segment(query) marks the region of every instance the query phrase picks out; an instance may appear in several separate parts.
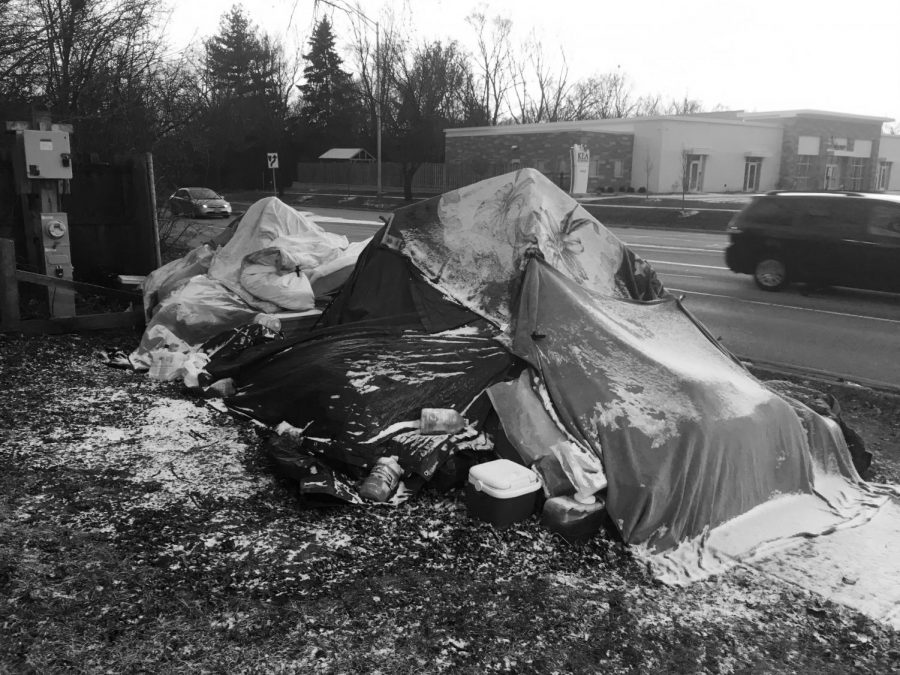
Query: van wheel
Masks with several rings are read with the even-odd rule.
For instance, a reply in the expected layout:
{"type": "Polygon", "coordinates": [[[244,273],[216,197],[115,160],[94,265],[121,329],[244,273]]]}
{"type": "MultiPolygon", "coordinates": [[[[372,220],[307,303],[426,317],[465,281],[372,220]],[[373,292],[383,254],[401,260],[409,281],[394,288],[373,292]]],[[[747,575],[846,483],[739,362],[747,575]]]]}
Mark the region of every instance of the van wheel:
{"type": "Polygon", "coordinates": [[[786,286],[788,282],[787,268],[784,262],[780,258],[773,256],[766,256],[757,262],[754,273],[754,279],[756,284],[760,289],[768,291],[776,291],[780,290],[786,286]]]}

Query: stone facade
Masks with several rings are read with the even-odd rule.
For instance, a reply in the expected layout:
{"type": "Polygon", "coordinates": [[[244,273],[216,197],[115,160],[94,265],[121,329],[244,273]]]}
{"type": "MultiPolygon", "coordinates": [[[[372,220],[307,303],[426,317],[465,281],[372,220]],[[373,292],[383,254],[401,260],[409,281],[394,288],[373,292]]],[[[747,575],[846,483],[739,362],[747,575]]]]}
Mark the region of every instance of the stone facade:
{"type": "Polygon", "coordinates": [[[781,156],[781,167],[778,187],[782,189],[806,189],[817,190],[825,188],[826,165],[834,164],[838,169],[837,189],[853,189],[865,191],[876,190],[876,184],[882,127],[881,122],[845,120],[807,114],[783,120],[784,129],[781,156]],[[846,156],[836,156],[829,148],[830,138],[843,138],[852,141],[871,141],[871,152],[866,158],[853,158],[846,156]],[[808,155],[809,169],[804,171],[798,167],[803,158],[799,155],[799,140],[801,136],[819,137],[819,155],[808,155]],[[862,184],[858,186],[849,186],[851,159],[864,159],[862,184]]]}
{"type": "Polygon", "coordinates": [[[536,168],[564,189],[568,189],[571,168],[569,153],[574,143],[586,146],[590,152],[591,166],[588,183],[588,192],[608,191],[609,187],[616,191],[625,190],[631,186],[632,159],[634,136],[630,133],[600,132],[566,130],[566,131],[464,135],[448,135],[445,141],[445,160],[448,165],[456,165],[476,180],[522,168],[536,168]]]}

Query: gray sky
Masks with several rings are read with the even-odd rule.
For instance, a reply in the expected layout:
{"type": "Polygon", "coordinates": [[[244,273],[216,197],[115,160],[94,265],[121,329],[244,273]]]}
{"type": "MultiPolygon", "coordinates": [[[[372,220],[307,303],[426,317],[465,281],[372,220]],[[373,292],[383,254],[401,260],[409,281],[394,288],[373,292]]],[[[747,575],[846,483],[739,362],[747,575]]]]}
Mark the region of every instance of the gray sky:
{"type": "MultiPolygon", "coordinates": [[[[559,58],[560,48],[564,49],[571,79],[619,70],[628,76],[634,96],[661,93],[664,102],[686,96],[700,100],[708,110],[719,103],[729,109],[760,110],[815,109],[900,119],[900,4],[893,0],[644,0],[640,2],[613,2],[609,0],[492,0],[488,3],[471,0],[366,0],[359,5],[368,16],[379,21],[390,8],[423,38],[453,38],[471,49],[475,32],[465,23],[465,17],[479,6],[489,17],[498,15],[511,19],[517,39],[523,39],[534,29],[548,58],[559,58]]],[[[268,32],[304,46],[314,19],[314,0],[248,0],[243,4],[255,22],[268,32]]],[[[168,34],[174,48],[215,33],[221,16],[235,0],[171,0],[174,10],[168,34]]],[[[320,3],[318,13],[329,12],[339,32],[348,28],[347,19],[320,3]]]]}

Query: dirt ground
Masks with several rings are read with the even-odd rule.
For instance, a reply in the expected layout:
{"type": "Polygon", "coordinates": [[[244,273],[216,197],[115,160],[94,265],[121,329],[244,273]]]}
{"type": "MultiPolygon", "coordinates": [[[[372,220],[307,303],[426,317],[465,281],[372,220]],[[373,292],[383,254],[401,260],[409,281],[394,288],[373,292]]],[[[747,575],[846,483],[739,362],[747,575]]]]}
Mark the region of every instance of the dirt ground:
{"type": "MultiPolygon", "coordinates": [[[[879,673],[900,671],[899,633],[848,609],[745,568],[680,589],[662,585],[608,532],[574,547],[554,537],[534,518],[502,532],[467,518],[460,491],[424,492],[397,508],[313,508],[298,501],[292,485],[275,478],[262,450],[264,433],[187,396],[180,386],[103,365],[97,355],[104,347],[134,348],[138,337],[130,332],[31,338],[0,336],[0,463],[0,672],[78,672],[477,673],[488,672],[879,673]]],[[[869,479],[900,484],[900,425],[897,396],[866,389],[806,380],[807,385],[836,393],[846,421],[859,432],[875,456],[869,479]]]]}

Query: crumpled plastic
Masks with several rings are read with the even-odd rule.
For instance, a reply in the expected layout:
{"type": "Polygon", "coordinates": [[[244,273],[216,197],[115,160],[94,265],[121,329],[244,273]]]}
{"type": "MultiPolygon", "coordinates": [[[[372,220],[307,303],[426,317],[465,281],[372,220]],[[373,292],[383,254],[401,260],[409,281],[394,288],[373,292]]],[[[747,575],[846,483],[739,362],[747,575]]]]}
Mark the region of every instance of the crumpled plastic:
{"type": "Polygon", "coordinates": [[[202,244],[181,258],[174,260],[151,272],[145,279],[142,285],[143,301],[147,318],[151,317],[160,303],[166,299],[174,290],[183,285],[192,277],[206,273],[213,257],[213,250],[208,244],[202,244]]]}
{"type": "Polygon", "coordinates": [[[245,301],[263,311],[272,312],[276,309],[271,302],[261,301],[243,286],[240,277],[246,257],[266,249],[276,249],[277,253],[267,252],[254,262],[274,263],[273,269],[310,270],[323,262],[337,258],[349,245],[349,241],[345,236],[327,232],[312,220],[311,214],[299,212],[273,196],[255,202],[244,215],[235,233],[226,245],[218,250],[209,267],[208,276],[218,281],[245,301]]]}
{"type": "Polygon", "coordinates": [[[241,286],[254,296],[254,304],[270,313],[283,309],[294,311],[303,311],[315,308],[315,297],[310,283],[306,275],[300,270],[284,270],[272,265],[253,262],[249,255],[241,269],[239,278],[241,286]]]}

